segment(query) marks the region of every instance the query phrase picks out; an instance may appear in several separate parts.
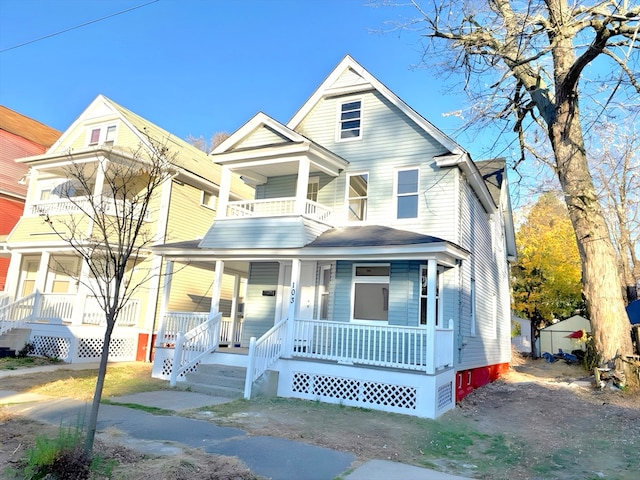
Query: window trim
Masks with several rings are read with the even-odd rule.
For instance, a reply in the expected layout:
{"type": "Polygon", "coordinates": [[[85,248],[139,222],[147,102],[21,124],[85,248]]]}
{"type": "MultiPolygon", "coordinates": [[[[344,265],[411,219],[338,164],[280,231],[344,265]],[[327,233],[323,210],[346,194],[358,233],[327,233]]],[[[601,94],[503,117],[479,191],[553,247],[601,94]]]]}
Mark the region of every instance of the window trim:
{"type": "Polygon", "coordinates": [[[393,190],[394,202],[395,220],[401,222],[415,221],[419,218],[420,212],[419,192],[420,192],[420,166],[412,166],[410,167],[404,167],[396,169],[394,175],[394,183],[393,190]],[[410,171],[417,171],[417,183],[415,192],[405,193],[400,194],[398,190],[399,182],[399,174],[402,172],[407,172],[410,171]],[[399,202],[398,201],[400,197],[412,197],[416,196],[416,213],[415,217],[408,217],[400,218],[398,215],[399,202]]]}
{"type": "MultiPolygon", "coordinates": [[[[362,97],[353,97],[337,103],[338,107],[336,110],[336,135],[335,142],[345,142],[361,140],[363,137],[363,105],[364,103],[362,97]],[[359,115],[358,119],[359,121],[358,130],[359,132],[357,136],[351,136],[344,138],[342,136],[343,131],[349,131],[355,129],[343,129],[343,124],[347,121],[342,119],[343,109],[343,105],[359,102],[359,115]]],[[[354,119],[347,119],[352,121],[354,119]]]]}
{"type": "Polygon", "coordinates": [[[389,319],[389,295],[391,280],[391,263],[354,263],[352,266],[351,293],[350,310],[350,322],[358,324],[381,325],[383,324],[388,325],[389,319]],[[387,319],[385,320],[361,319],[355,318],[355,303],[356,285],[357,283],[378,284],[387,284],[387,294],[386,305],[387,319]],[[388,268],[388,276],[357,276],[357,269],[363,267],[384,267],[388,268]],[[356,281],[359,277],[363,281],[356,281]]]}
{"type": "Polygon", "coordinates": [[[87,129],[87,146],[109,145],[113,145],[117,137],[118,129],[117,123],[107,123],[97,126],[89,126],[87,129]],[[97,140],[94,141],[94,133],[97,132],[97,140]],[[112,131],[112,135],[108,134],[112,131]]]}
{"type": "Polygon", "coordinates": [[[346,220],[348,224],[359,223],[363,223],[367,221],[369,202],[369,196],[370,176],[368,171],[348,173],[346,179],[345,205],[346,213],[346,220]],[[367,187],[366,195],[364,196],[350,197],[351,187],[351,178],[366,175],[367,179],[366,185],[367,187]],[[351,210],[350,206],[352,197],[355,200],[364,200],[364,214],[362,219],[351,219],[351,210]]]}
{"type": "MultiPolygon", "coordinates": [[[[444,305],[442,296],[444,291],[444,274],[445,268],[441,265],[437,265],[436,272],[437,270],[436,281],[436,327],[442,327],[444,324],[444,305]]],[[[427,294],[422,294],[422,279],[427,278],[428,272],[428,265],[420,265],[419,276],[419,292],[418,299],[419,297],[418,314],[418,326],[422,328],[427,327],[427,323],[428,317],[425,317],[425,323],[421,324],[422,318],[422,299],[425,298],[425,307],[426,305],[427,294]]]]}
{"type": "Polygon", "coordinates": [[[200,205],[205,208],[212,210],[216,210],[218,199],[215,193],[206,191],[205,190],[201,190],[200,201],[200,205]],[[211,204],[205,202],[205,195],[210,195],[211,199],[211,204]]]}

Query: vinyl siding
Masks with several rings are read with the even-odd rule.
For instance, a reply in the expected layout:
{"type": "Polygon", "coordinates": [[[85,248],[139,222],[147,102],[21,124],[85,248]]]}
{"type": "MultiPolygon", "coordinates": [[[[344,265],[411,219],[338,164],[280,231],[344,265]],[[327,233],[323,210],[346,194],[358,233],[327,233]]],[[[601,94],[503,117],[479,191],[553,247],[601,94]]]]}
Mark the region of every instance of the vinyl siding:
{"type": "Polygon", "coordinates": [[[455,236],[455,226],[451,221],[455,214],[455,203],[452,199],[452,188],[455,184],[455,174],[449,169],[440,169],[435,166],[434,156],[445,153],[445,149],[431,137],[417,127],[394,106],[376,92],[329,98],[320,102],[301,123],[298,130],[349,161],[349,165],[339,178],[329,184],[332,188],[327,193],[336,199],[337,218],[345,219],[346,178],[349,173],[369,172],[369,179],[367,223],[382,224],[450,239],[455,236]],[[397,168],[420,167],[419,216],[415,221],[392,220],[396,217],[394,195],[395,172],[397,168]],[[335,142],[337,112],[343,102],[358,98],[362,100],[362,139],[348,142],[335,142]]]}
{"type": "Polygon", "coordinates": [[[206,248],[260,248],[292,248],[304,246],[308,241],[304,221],[299,217],[274,217],[270,218],[253,218],[222,220],[216,221],[206,234],[201,243],[201,247],[206,248]]]}
{"type": "Polygon", "coordinates": [[[250,135],[245,138],[244,140],[234,147],[234,149],[243,148],[250,148],[252,147],[277,144],[290,143],[290,140],[280,135],[268,127],[262,126],[264,127],[258,129],[250,135]]]}
{"type": "Polygon", "coordinates": [[[252,336],[258,338],[274,325],[277,296],[262,296],[264,290],[278,290],[279,263],[275,262],[266,262],[264,263],[251,263],[250,268],[247,290],[247,297],[245,309],[245,319],[243,329],[242,345],[247,346],[252,336]]]}
{"type": "Polygon", "coordinates": [[[214,210],[201,205],[202,190],[186,184],[183,185],[173,182],[171,186],[171,198],[167,230],[167,242],[173,242],[201,238],[212,224],[216,214],[214,210]]]}

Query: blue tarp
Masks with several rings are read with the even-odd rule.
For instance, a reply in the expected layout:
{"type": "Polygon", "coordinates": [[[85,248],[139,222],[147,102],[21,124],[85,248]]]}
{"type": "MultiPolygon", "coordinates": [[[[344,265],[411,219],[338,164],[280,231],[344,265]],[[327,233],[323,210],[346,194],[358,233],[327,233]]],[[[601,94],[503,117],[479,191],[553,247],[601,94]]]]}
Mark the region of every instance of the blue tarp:
{"type": "Polygon", "coordinates": [[[636,325],[640,324],[640,300],[636,300],[630,303],[626,308],[627,314],[632,325],[636,325]]]}

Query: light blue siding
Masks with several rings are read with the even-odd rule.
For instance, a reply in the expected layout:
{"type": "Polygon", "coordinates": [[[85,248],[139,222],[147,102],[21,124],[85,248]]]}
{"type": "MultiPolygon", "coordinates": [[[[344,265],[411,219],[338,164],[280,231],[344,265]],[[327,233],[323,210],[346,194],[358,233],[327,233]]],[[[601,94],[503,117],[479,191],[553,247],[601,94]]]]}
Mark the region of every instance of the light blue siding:
{"type": "Polygon", "coordinates": [[[254,337],[258,338],[274,325],[277,296],[265,296],[262,292],[269,291],[274,291],[277,293],[278,286],[279,266],[278,262],[267,262],[263,263],[251,263],[247,287],[247,293],[245,311],[245,317],[242,335],[242,346],[248,346],[250,338],[254,337]]]}

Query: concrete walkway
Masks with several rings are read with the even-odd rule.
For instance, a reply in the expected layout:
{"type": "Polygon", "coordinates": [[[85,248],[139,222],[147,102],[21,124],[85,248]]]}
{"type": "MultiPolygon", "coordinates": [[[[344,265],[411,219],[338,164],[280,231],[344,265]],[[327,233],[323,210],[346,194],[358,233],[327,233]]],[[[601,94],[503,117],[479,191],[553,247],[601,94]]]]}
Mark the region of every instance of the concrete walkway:
{"type": "MultiPolygon", "coordinates": [[[[179,454],[181,445],[201,449],[209,453],[236,457],[246,464],[254,473],[275,480],[332,480],[338,478],[346,480],[463,480],[463,478],[423,468],[382,460],[373,460],[359,465],[354,455],[304,443],[275,437],[251,436],[241,429],[218,426],[205,420],[196,420],[178,416],[167,416],[155,415],[123,406],[104,404],[99,409],[98,430],[102,431],[110,427],[125,433],[121,443],[135,449],[158,455],[179,454]]],[[[2,389],[2,378],[61,368],[69,369],[98,368],[95,364],[50,366],[0,372],[0,404],[13,413],[56,425],[77,423],[78,419],[87,414],[89,406],[83,402],[71,399],[50,398],[34,394],[23,394],[2,389]]],[[[174,390],[141,393],[109,399],[114,402],[124,404],[135,404],[179,412],[226,402],[230,399],[190,392],[174,390]]]]}

